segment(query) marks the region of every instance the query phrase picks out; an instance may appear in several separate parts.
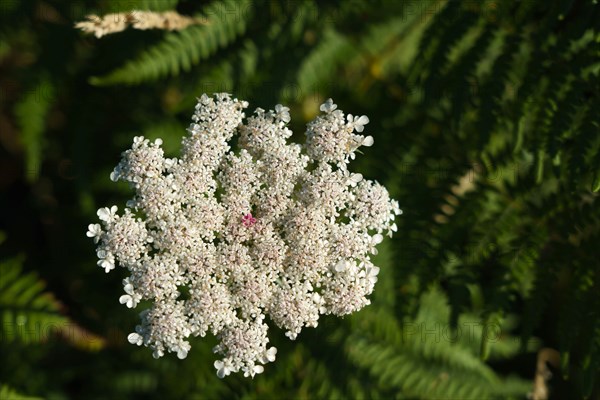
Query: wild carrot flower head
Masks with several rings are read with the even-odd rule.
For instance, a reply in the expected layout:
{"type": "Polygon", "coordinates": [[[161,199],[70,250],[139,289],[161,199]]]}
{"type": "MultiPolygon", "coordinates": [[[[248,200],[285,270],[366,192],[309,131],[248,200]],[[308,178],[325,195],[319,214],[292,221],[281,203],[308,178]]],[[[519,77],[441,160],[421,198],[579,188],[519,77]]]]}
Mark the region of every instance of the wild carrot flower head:
{"type": "Polygon", "coordinates": [[[278,104],[273,112],[258,109],[243,123],[248,102],[232,99],[228,94],[218,94],[213,98],[203,95],[199,100],[179,158],[166,158],[161,147],[162,142],[136,137],[111,175],[113,181],[127,181],[136,192],[120,215],[116,206],[97,210],[101,224],[90,224],[87,235],[97,243],[98,264],[108,272],[118,265],[128,269],[130,275],[123,282],[124,292],[119,301],[132,309],[142,302],[151,306],[140,313],[141,322],[128,337],[130,343],[150,347],[157,358],[170,351],[184,359],[190,350],[189,336],[215,335],[221,342],[213,349],[222,357],[214,363],[219,378],[240,370],[248,377],[264,371],[263,364],[274,361],[277,349],[269,346],[267,316],[293,341],[304,327],[316,327],[321,314],[347,315],[368,305],[380,269],[370,261],[384,235],[397,230],[393,219],[402,212],[383,186],[348,170],[348,164],[359,147],[373,145],[373,137],[360,135],[369,121],[366,116],[345,116],[329,98],[321,107],[322,114],[307,125],[305,145],[287,142],[292,133],[286,126],[290,119],[289,109],[278,104]],[[235,134],[240,148],[233,152],[228,143],[235,134]]]}

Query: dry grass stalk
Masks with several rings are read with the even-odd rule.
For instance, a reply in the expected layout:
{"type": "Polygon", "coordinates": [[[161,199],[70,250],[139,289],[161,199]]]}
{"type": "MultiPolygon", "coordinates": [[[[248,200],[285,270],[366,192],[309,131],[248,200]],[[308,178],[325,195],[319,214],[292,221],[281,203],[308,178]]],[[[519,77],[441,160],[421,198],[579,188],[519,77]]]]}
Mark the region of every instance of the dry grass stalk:
{"type": "Polygon", "coordinates": [[[207,23],[200,19],[184,16],[174,11],[158,12],[133,10],[125,13],[114,13],[105,15],[102,17],[95,15],[88,15],[85,20],[75,24],[75,27],[80,29],[87,33],[93,34],[98,38],[109,34],[123,31],[129,26],[139,30],[156,29],[160,29],[172,31],[177,30],[181,30],[191,25],[198,24],[202,24],[207,23]]]}

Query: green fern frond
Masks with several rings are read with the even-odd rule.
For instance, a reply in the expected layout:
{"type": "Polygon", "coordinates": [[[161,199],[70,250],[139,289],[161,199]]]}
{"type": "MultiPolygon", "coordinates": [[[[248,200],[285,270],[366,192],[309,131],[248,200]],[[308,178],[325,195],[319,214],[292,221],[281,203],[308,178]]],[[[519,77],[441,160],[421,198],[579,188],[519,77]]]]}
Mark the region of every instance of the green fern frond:
{"type": "Polygon", "coordinates": [[[440,2],[441,6],[433,8],[438,12],[426,14],[429,18],[428,24],[420,39],[418,52],[419,56],[414,62],[407,79],[410,82],[417,82],[419,77],[423,76],[422,72],[427,65],[427,60],[433,56],[441,40],[446,32],[450,30],[448,26],[452,26],[452,22],[456,15],[460,15],[462,11],[460,3],[449,1],[440,2]]]}
{"type": "MultiPolygon", "coordinates": [[[[360,39],[360,46],[363,50],[365,60],[360,61],[370,63],[371,73],[376,77],[382,76],[389,78],[402,71],[406,71],[410,62],[417,54],[418,37],[422,34],[427,24],[423,22],[420,14],[406,7],[402,9],[400,15],[390,14],[392,17],[380,23],[372,25],[360,39]]],[[[427,6],[432,2],[428,0],[420,3],[423,8],[427,6]]]]}
{"type": "Polygon", "coordinates": [[[354,335],[348,345],[347,350],[349,357],[356,365],[369,370],[371,374],[380,384],[384,388],[396,388],[401,390],[403,394],[417,398],[427,399],[432,398],[451,398],[474,399],[508,396],[522,396],[529,390],[530,384],[521,380],[511,379],[501,379],[494,376],[490,368],[480,364],[477,372],[459,369],[437,363],[418,351],[410,351],[376,341],[354,335]]]}
{"type": "MultiPolygon", "coordinates": [[[[591,173],[595,175],[600,171],[600,160],[597,141],[600,130],[597,120],[597,108],[600,103],[600,99],[596,99],[578,107],[577,113],[574,117],[574,122],[568,139],[567,140],[572,150],[565,155],[565,161],[568,177],[575,187],[585,187],[581,181],[585,175],[591,173]]],[[[592,184],[585,188],[594,191],[596,185],[592,184]]]]}
{"type": "Polygon", "coordinates": [[[299,393],[307,397],[313,395],[319,398],[345,398],[343,391],[338,386],[331,376],[331,372],[325,363],[312,359],[310,359],[305,367],[304,372],[309,376],[319,376],[320,378],[316,384],[310,385],[310,383],[300,388],[299,393]]]}
{"type": "Polygon", "coordinates": [[[323,37],[314,50],[307,56],[302,64],[299,68],[297,77],[298,89],[301,93],[314,93],[317,89],[325,84],[329,83],[336,74],[336,70],[344,63],[358,54],[357,50],[345,36],[330,29],[323,32],[323,37]]]}
{"type": "MultiPolygon", "coordinates": [[[[353,363],[370,371],[371,375],[379,381],[383,388],[396,388],[401,390],[403,394],[419,398],[499,398],[514,397],[525,394],[530,388],[530,383],[518,379],[498,377],[478,356],[479,339],[483,333],[484,327],[481,320],[470,316],[463,316],[460,323],[461,330],[453,330],[448,324],[450,312],[446,299],[438,289],[434,288],[421,297],[419,312],[415,318],[398,325],[395,318],[383,310],[370,310],[354,320],[357,325],[351,336],[346,341],[347,352],[353,363]]],[[[518,351],[518,342],[508,335],[494,337],[490,342],[490,348],[496,358],[513,355],[518,351]]]]}
{"type": "MultiPolygon", "coordinates": [[[[425,99],[435,99],[440,97],[443,87],[437,78],[437,71],[447,69],[452,65],[452,57],[456,57],[456,54],[460,52],[461,46],[466,46],[471,39],[473,25],[477,30],[477,14],[464,10],[459,10],[457,14],[451,17],[451,21],[456,24],[454,29],[448,31],[442,36],[437,37],[435,41],[428,50],[432,52],[423,56],[428,68],[424,68],[419,72],[424,91],[429,95],[425,99]]],[[[442,23],[448,23],[447,21],[442,23]]]]}
{"type": "Polygon", "coordinates": [[[21,132],[21,140],[25,149],[25,171],[27,180],[31,182],[37,180],[40,172],[43,159],[44,143],[44,132],[46,128],[46,119],[54,100],[54,95],[55,89],[53,83],[47,78],[42,78],[37,84],[33,86],[19,102],[15,106],[14,112],[21,132]]]}
{"type": "Polygon", "coordinates": [[[120,83],[131,84],[138,84],[170,75],[177,76],[183,71],[188,71],[202,60],[206,59],[215,53],[221,48],[228,46],[244,33],[252,13],[252,3],[248,0],[239,1],[227,0],[226,1],[209,4],[204,11],[207,21],[206,25],[197,25],[191,26],[179,32],[168,33],[162,41],[144,52],[123,66],[104,76],[90,78],[90,82],[95,85],[107,85],[120,83]]]}
{"type": "Polygon", "coordinates": [[[451,93],[452,101],[450,113],[454,115],[464,109],[468,101],[473,101],[477,93],[477,82],[474,78],[475,67],[481,62],[481,57],[485,54],[484,50],[488,48],[492,42],[493,36],[493,30],[487,26],[481,29],[477,27],[477,31],[484,30],[478,34],[474,43],[470,47],[457,57],[457,59],[450,65],[448,70],[445,75],[445,81],[450,85],[447,92],[451,93]]]}
{"type": "Polygon", "coordinates": [[[62,314],[63,305],[56,300],[52,294],[44,291],[45,285],[34,273],[24,274],[22,268],[23,256],[12,259],[0,262],[0,275],[2,279],[0,283],[0,318],[2,322],[0,333],[1,340],[5,342],[19,341],[28,344],[46,342],[52,335],[58,335],[78,347],[89,350],[97,350],[103,347],[104,343],[103,339],[87,331],[62,314]]]}
{"type": "Polygon", "coordinates": [[[516,35],[501,35],[502,39],[499,49],[500,53],[491,66],[489,73],[484,73],[480,78],[482,82],[478,95],[480,100],[477,105],[478,112],[474,126],[474,133],[478,139],[480,148],[483,148],[488,142],[490,137],[494,132],[500,121],[498,117],[499,108],[499,104],[508,84],[509,74],[519,50],[519,43],[516,35]]]}

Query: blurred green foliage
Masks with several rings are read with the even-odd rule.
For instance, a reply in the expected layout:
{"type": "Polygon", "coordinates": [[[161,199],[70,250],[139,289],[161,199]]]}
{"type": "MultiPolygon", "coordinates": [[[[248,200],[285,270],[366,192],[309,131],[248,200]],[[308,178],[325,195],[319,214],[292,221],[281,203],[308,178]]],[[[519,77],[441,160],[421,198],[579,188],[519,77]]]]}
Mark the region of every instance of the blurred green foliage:
{"type": "Polygon", "coordinates": [[[600,14],[596,0],[457,1],[453,0],[342,0],[329,2],[280,0],[209,1],[145,0],[112,1],[0,0],[0,219],[0,319],[0,398],[70,399],[201,398],[287,399],[398,398],[522,398],[533,389],[537,350],[543,346],[560,350],[560,363],[549,383],[552,398],[597,398],[600,394],[600,264],[598,254],[600,235],[600,14]],[[199,94],[227,91],[257,107],[269,108],[280,101],[291,107],[294,140],[301,140],[304,124],[317,114],[319,104],[330,96],[347,112],[369,115],[368,131],[376,140],[353,168],[385,184],[404,209],[397,235],[384,243],[377,260],[382,269],[371,306],[346,319],[325,318],[318,328],[304,331],[295,343],[273,328],[271,339],[279,349],[277,361],[255,380],[234,376],[219,381],[212,366],[214,338],[197,339],[187,360],[167,357],[155,361],[148,350],[129,345],[125,338],[138,321],[135,313],[118,304],[121,288],[119,270],[107,276],[95,264],[94,247],[84,234],[99,205],[122,204],[130,194],[126,186],[112,184],[107,176],[136,134],[163,138],[165,149],[175,155],[199,94]],[[177,32],[127,30],[98,39],[73,29],[86,15],[135,10],[174,10],[207,21],[177,32]]]}

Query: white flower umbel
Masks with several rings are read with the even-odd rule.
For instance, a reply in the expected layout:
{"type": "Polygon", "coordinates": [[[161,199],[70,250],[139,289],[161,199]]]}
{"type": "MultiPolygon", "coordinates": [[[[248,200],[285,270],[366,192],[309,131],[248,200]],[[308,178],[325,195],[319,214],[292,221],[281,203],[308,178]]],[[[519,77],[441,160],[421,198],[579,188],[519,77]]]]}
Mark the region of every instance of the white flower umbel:
{"type": "Polygon", "coordinates": [[[124,293],[118,301],[132,309],[140,303],[152,305],[140,313],[141,323],[128,337],[131,344],[150,346],[156,358],[169,351],[184,359],[190,349],[189,337],[213,334],[221,341],[214,350],[223,357],[213,363],[220,378],[239,371],[250,377],[263,372],[266,363],[275,361],[277,349],[269,346],[267,316],[294,340],[304,327],[316,327],[321,314],[347,315],[367,305],[380,271],[369,259],[384,236],[398,230],[393,219],[402,212],[384,187],[348,170],[347,166],[360,146],[371,146],[374,138],[360,135],[369,120],[366,116],[345,116],[329,98],[320,108],[323,113],[307,125],[305,145],[287,143],[292,133],[286,126],[290,119],[289,108],[279,105],[270,111],[259,109],[243,123],[246,102],[233,99],[228,94],[218,94],[213,98],[203,95],[198,101],[187,136],[183,137],[181,158],[164,158],[160,139],[153,142],[137,136],[110,177],[114,181],[127,181],[136,193],[119,216],[117,206],[100,208],[98,214],[101,224],[89,224],[87,235],[97,243],[98,265],[108,272],[117,265],[127,268],[131,274],[123,281],[124,293]],[[228,143],[237,134],[238,151],[233,152],[228,143]]]}

